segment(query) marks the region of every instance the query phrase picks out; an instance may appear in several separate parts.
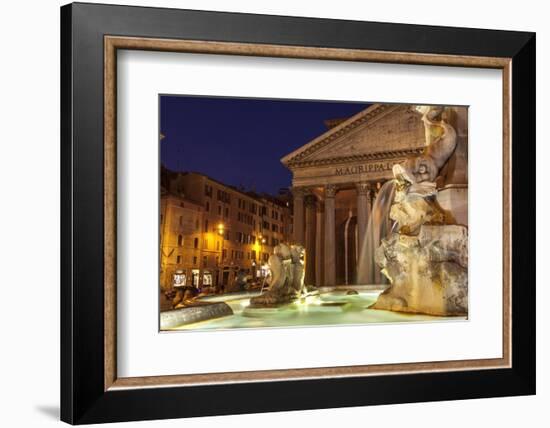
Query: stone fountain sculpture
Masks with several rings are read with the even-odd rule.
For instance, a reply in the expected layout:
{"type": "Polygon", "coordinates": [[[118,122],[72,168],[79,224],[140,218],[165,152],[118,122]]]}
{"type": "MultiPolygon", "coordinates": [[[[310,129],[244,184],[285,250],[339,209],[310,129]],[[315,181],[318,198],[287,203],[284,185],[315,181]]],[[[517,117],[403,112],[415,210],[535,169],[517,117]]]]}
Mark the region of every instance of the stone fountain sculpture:
{"type": "Polygon", "coordinates": [[[382,241],[375,254],[375,261],[391,284],[380,296],[372,308],[443,316],[466,315],[468,310],[468,227],[456,224],[451,214],[440,207],[436,199],[438,192],[435,181],[440,171],[449,159],[456,147],[457,136],[454,128],[446,121],[444,107],[417,107],[425,126],[428,146],[422,154],[393,167],[393,173],[396,184],[396,193],[390,212],[390,218],[396,222],[396,231],[382,241]]]}
{"type": "Polygon", "coordinates": [[[275,307],[290,303],[300,298],[304,289],[305,261],[305,251],[303,247],[299,245],[292,245],[281,243],[274,248],[274,253],[269,257],[268,263],[271,273],[271,280],[269,290],[256,297],[250,299],[250,308],[275,307]]]}

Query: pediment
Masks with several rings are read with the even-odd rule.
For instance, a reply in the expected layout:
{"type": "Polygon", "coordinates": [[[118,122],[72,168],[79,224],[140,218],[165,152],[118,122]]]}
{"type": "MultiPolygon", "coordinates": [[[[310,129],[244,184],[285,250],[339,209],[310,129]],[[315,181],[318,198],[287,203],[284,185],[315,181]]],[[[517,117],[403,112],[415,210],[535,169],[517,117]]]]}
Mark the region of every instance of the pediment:
{"type": "Polygon", "coordinates": [[[336,127],[331,129],[297,150],[284,157],[281,161],[290,168],[312,165],[319,165],[354,160],[381,159],[388,159],[396,156],[401,157],[410,153],[416,153],[425,146],[425,133],[420,114],[414,112],[414,106],[385,104],[375,104],[350,118],[336,127]]]}

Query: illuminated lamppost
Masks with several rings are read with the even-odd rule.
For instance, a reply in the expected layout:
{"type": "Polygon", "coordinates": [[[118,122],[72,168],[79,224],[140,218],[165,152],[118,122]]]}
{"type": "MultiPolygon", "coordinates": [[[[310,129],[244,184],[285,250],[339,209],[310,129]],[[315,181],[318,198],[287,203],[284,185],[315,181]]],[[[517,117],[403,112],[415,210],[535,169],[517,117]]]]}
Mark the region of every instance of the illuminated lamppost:
{"type": "Polygon", "coordinates": [[[223,223],[219,223],[217,227],[217,231],[221,238],[221,255],[220,253],[221,266],[217,267],[219,268],[218,284],[219,286],[223,286],[223,265],[224,259],[223,255],[224,247],[225,231],[225,227],[223,223]]]}
{"type": "MultiPolygon", "coordinates": [[[[266,238],[261,234],[259,235],[260,247],[260,255],[259,255],[261,266],[263,267],[264,262],[263,255],[263,246],[266,242],[266,238]]],[[[263,275],[263,269],[262,271],[262,277],[263,275]]]]}

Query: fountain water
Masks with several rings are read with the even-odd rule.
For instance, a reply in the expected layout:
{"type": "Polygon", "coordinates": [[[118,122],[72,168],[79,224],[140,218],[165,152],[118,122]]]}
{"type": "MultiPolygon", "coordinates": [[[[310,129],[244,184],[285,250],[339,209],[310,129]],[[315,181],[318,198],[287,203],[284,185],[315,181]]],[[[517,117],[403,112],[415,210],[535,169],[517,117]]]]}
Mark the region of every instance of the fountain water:
{"type": "Polygon", "coordinates": [[[389,216],[390,210],[394,199],[395,189],[395,180],[389,180],[382,185],[374,201],[367,227],[366,235],[363,240],[358,261],[358,284],[382,284],[387,283],[387,279],[381,273],[379,267],[375,265],[374,256],[376,249],[380,246],[381,240],[391,233],[392,225],[392,221],[389,216]]]}

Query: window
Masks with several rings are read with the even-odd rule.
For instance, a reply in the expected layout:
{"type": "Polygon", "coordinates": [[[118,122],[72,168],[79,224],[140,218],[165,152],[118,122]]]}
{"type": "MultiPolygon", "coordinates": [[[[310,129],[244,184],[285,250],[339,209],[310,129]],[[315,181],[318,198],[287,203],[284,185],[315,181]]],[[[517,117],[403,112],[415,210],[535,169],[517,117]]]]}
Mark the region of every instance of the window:
{"type": "Polygon", "coordinates": [[[198,248],[199,243],[199,239],[198,238],[194,238],[194,247],[195,249],[198,248]]]}
{"type": "Polygon", "coordinates": [[[252,260],[256,260],[256,251],[254,250],[251,251],[251,256],[252,260]]]}
{"type": "Polygon", "coordinates": [[[198,231],[199,227],[199,220],[197,217],[195,224],[195,229],[197,229],[198,231]]]}
{"type": "Polygon", "coordinates": [[[208,249],[208,240],[206,239],[204,239],[203,246],[204,244],[204,249],[208,249]]]}
{"type": "Polygon", "coordinates": [[[197,263],[197,258],[195,255],[193,258],[193,265],[196,265],[197,263]]]}
{"type": "Polygon", "coordinates": [[[181,264],[181,255],[177,255],[176,262],[176,264],[179,264],[177,265],[181,264]]]}
{"type": "Polygon", "coordinates": [[[222,213],[222,209],[221,205],[218,205],[218,215],[222,216],[221,215],[222,213]]]}
{"type": "Polygon", "coordinates": [[[225,209],[225,216],[226,218],[229,217],[229,209],[227,206],[225,209]]]}
{"type": "Polygon", "coordinates": [[[178,246],[180,246],[180,248],[183,244],[183,237],[180,233],[180,235],[178,235],[178,246]]]}
{"type": "Polygon", "coordinates": [[[230,196],[227,192],[219,190],[217,192],[217,199],[225,203],[230,203],[230,196]]]}
{"type": "Polygon", "coordinates": [[[226,259],[227,257],[227,249],[223,249],[222,254],[222,259],[226,259]]]}
{"type": "Polygon", "coordinates": [[[204,225],[204,232],[208,232],[208,224],[209,226],[208,220],[205,220],[204,225]]]}
{"type": "Polygon", "coordinates": [[[207,256],[203,256],[203,267],[206,267],[207,265],[207,256]]]}
{"type": "Polygon", "coordinates": [[[182,226],[183,224],[183,216],[179,216],[179,225],[182,226]]]}
{"type": "Polygon", "coordinates": [[[217,241],[216,244],[216,251],[219,251],[220,249],[220,241],[217,241]]]}
{"type": "Polygon", "coordinates": [[[209,212],[210,208],[210,205],[208,201],[207,201],[205,205],[205,211],[209,212]]]}

